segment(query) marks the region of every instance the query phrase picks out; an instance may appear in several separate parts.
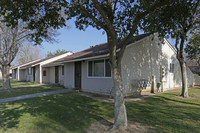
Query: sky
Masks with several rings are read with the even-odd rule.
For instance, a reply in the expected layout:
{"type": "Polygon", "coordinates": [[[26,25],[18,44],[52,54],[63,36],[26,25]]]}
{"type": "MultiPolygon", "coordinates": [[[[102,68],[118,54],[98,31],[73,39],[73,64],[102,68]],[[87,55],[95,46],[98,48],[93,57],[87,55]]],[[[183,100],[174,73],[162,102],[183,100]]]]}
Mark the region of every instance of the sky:
{"type": "MultiPolygon", "coordinates": [[[[91,46],[97,45],[103,43],[105,43],[107,40],[106,34],[102,34],[103,30],[98,30],[94,28],[90,27],[87,28],[86,31],[82,31],[76,28],[75,26],[74,19],[67,21],[67,25],[71,28],[65,28],[67,27],[58,30],[58,36],[54,37],[55,38],[57,42],[51,43],[44,41],[40,47],[42,52],[42,56],[45,57],[49,51],[53,52],[59,49],[61,50],[63,49],[67,51],[71,51],[74,53],[88,48],[91,46]]],[[[171,39],[168,39],[168,41],[172,44],[175,42],[171,39]]]]}
{"type": "Polygon", "coordinates": [[[44,41],[41,46],[41,50],[44,56],[46,55],[48,51],[52,51],[53,52],[59,49],[63,49],[65,50],[74,52],[74,53],[88,48],[91,46],[97,45],[103,43],[104,43],[107,41],[106,34],[102,35],[103,30],[98,30],[94,28],[90,27],[87,28],[86,31],[82,31],[76,28],[73,20],[71,20],[67,22],[67,25],[71,28],[66,28],[66,27],[59,30],[58,31],[59,35],[55,37],[54,38],[59,42],[49,43],[45,41],[44,41]]]}

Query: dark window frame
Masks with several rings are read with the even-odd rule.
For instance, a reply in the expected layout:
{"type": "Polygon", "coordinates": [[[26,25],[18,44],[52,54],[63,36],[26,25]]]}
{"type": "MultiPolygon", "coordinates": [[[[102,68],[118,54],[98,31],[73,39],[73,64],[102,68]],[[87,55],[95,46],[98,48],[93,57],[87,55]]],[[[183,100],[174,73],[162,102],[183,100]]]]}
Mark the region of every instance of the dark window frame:
{"type": "Polygon", "coordinates": [[[62,75],[64,75],[64,66],[65,65],[61,66],[62,75]]]}
{"type": "Polygon", "coordinates": [[[112,78],[112,72],[111,67],[109,63],[109,59],[100,59],[98,60],[94,60],[88,61],[87,66],[88,66],[87,71],[88,69],[87,75],[88,77],[95,78],[95,77],[98,78],[112,78]],[[99,76],[95,75],[95,69],[94,71],[95,67],[95,63],[102,62],[103,60],[103,67],[104,65],[103,70],[104,68],[103,72],[103,76],[99,76]]]}
{"type": "Polygon", "coordinates": [[[174,73],[174,71],[175,65],[172,63],[170,63],[170,73],[174,73]]]}

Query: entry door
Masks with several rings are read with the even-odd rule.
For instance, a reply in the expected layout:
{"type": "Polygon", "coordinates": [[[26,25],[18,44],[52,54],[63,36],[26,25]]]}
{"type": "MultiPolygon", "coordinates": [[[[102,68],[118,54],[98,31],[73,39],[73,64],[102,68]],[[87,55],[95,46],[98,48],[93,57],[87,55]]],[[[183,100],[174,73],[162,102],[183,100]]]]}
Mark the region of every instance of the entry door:
{"type": "Polygon", "coordinates": [[[55,66],[55,83],[59,83],[59,66],[55,66]]]}
{"type": "Polygon", "coordinates": [[[33,81],[35,81],[35,67],[33,67],[33,81]]]}
{"type": "Polygon", "coordinates": [[[75,62],[75,88],[79,88],[80,90],[81,86],[81,62],[75,62]]]}

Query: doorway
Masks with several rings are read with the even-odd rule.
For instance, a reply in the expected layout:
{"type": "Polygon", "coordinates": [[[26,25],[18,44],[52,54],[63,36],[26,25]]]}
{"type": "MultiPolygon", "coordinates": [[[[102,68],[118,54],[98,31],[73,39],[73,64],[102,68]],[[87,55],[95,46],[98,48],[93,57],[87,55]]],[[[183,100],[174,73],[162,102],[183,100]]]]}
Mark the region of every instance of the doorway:
{"type": "Polygon", "coordinates": [[[59,66],[55,66],[55,83],[59,83],[59,66]]]}
{"type": "Polygon", "coordinates": [[[33,67],[33,82],[35,82],[35,67],[33,67]]]}
{"type": "Polygon", "coordinates": [[[81,61],[77,62],[75,62],[75,88],[81,89],[81,61]]]}

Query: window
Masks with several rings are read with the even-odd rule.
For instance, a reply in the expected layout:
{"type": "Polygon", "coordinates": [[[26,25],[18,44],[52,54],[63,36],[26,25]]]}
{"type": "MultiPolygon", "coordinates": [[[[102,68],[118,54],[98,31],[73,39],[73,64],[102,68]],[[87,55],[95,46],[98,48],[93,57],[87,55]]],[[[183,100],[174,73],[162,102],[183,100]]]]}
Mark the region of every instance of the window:
{"type": "Polygon", "coordinates": [[[106,67],[105,73],[106,78],[107,77],[111,77],[111,69],[108,58],[106,61],[105,59],[105,69],[106,67]]]}
{"type": "Polygon", "coordinates": [[[28,74],[31,75],[32,73],[31,67],[29,67],[28,70],[28,74]]]}
{"type": "Polygon", "coordinates": [[[43,71],[43,76],[46,76],[46,70],[43,71]]]}
{"type": "Polygon", "coordinates": [[[111,70],[108,58],[107,60],[101,60],[89,61],[88,64],[88,76],[93,77],[111,77],[111,70]]]}
{"type": "Polygon", "coordinates": [[[174,64],[170,63],[170,73],[174,73],[174,64]]]}
{"type": "Polygon", "coordinates": [[[64,66],[62,66],[62,75],[64,75],[64,66]]]}

